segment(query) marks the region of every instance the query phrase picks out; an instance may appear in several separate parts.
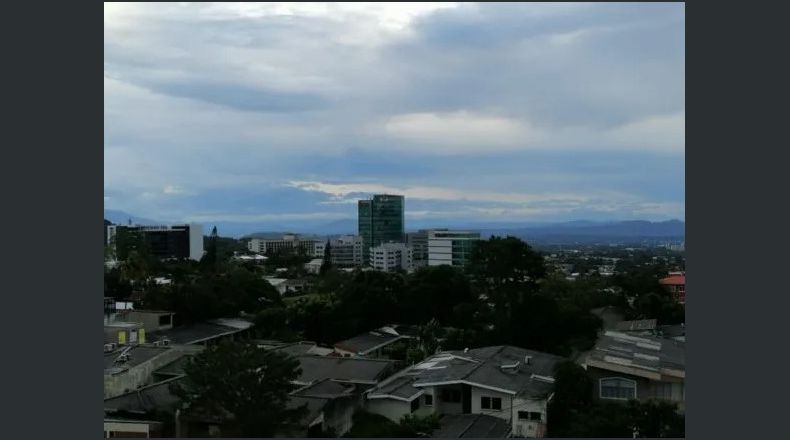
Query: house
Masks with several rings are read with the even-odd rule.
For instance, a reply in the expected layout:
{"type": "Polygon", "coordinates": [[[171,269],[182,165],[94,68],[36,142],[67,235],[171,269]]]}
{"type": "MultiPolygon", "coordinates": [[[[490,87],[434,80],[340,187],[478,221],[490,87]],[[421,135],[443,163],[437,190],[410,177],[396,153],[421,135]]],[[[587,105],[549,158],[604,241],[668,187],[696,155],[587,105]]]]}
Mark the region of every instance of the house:
{"type": "Polygon", "coordinates": [[[169,329],[151,333],[150,337],[152,341],[167,341],[172,344],[183,345],[191,345],[195,344],[208,345],[214,344],[223,340],[233,340],[249,337],[253,323],[242,319],[226,318],[221,318],[199,323],[175,327],[169,329]]]}
{"type": "Polygon", "coordinates": [[[416,338],[416,331],[410,327],[400,326],[388,326],[362,334],[335,344],[334,349],[339,356],[350,357],[387,358],[384,349],[394,343],[403,339],[416,338]]]}
{"type": "Polygon", "coordinates": [[[264,279],[272,285],[282,296],[291,293],[299,293],[305,291],[310,284],[308,280],[293,279],[269,277],[264,277],[264,279]]]}
{"type": "Polygon", "coordinates": [[[291,343],[287,343],[279,341],[263,340],[256,340],[252,342],[255,342],[259,348],[283,352],[293,356],[306,355],[327,356],[333,353],[333,349],[325,347],[319,347],[316,343],[308,341],[303,341],[291,343]]]}
{"type": "Polygon", "coordinates": [[[682,411],[685,407],[685,343],[680,341],[650,336],[636,336],[622,332],[606,331],[599,338],[594,348],[581,356],[578,361],[587,371],[589,376],[593,379],[595,397],[602,400],[617,401],[658,399],[676,403],[682,411]]]}
{"type": "MultiPolygon", "coordinates": [[[[508,434],[518,437],[544,437],[546,432],[547,406],[553,394],[554,383],[553,370],[556,363],[563,361],[562,357],[511,346],[493,346],[470,350],[441,352],[387,379],[366,393],[366,407],[368,411],[382,415],[397,423],[406,414],[430,415],[439,414],[444,428],[453,432],[450,425],[477,420],[471,415],[486,415],[506,422],[508,434]],[[465,415],[470,417],[455,417],[465,415]]],[[[483,418],[480,423],[491,419],[483,418]]]]}
{"type": "Polygon", "coordinates": [[[143,344],[144,345],[129,345],[104,354],[104,398],[114,397],[153,383],[153,374],[155,370],[179,359],[199,352],[203,347],[143,344]]]}
{"type": "Polygon", "coordinates": [[[104,438],[129,437],[154,438],[165,437],[172,433],[163,432],[163,424],[161,420],[154,420],[154,414],[175,413],[181,404],[181,400],[173,394],[170,387],[182,379],[184,375],[145,386],[138,389],[104,400],[104,438]]]}
{"type": "Polygon", "coordinates": [[[334,356],[319,356],[306,354],[296,356],[301,368],[301,375],[294,381],[294,385],[303,386],[310,385],[326,379],[330,379],[339,382],[356,385],[359,390],[365,390],[377,384],[394,372],[394,362],[387,360],[356,358],[346,358],[334,356]]]}
{"type": "Polygon", "coordinates": [[[675,301],[681,304],[685,304],[685,273],[680,272],[669,273],[669,276],[659,280],[659,282],[673,297],[675,301]]]}

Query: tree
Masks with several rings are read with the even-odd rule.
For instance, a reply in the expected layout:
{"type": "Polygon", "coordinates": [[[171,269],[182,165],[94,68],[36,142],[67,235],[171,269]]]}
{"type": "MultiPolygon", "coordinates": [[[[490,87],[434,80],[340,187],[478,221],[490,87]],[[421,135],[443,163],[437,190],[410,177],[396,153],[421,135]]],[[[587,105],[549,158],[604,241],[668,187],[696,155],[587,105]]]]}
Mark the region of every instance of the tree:
{"type": "Polygon", "coordinates": [[[224,421],[231,431],[240,433],[242,437],[272,437],[285,425],[298,422],[304,413],[304,407],[292,408],[287,407],[292,381],[298,378],[301,372],[298,361],[284,353],[260,349],[253,343],[223,343],[209,348],[192,358],[184,368],[186,377],[173,391],[184,401],[187,413],[200,414],[204,411],[210,414],[227,414],[224,421]]]}
{"type": "Polygon", "coordinates": [[[322,264],[320,268],[320,275],[325,275],[328,271],[332,269],[331,256],[331,245],[329,241],[326,241],[325,249],[322,264]]]}
{"type": "Polygon", "coordinates": [[[469,321],[457,322],[454,318],[453,309],[457,304],[473,302],[476,300],[467,277],[459,270],[449,265],[423,267],[414,272],[407,280],[402,307],[402,314],[407,322],[416,324],[426,322],[434,318],[444,325],[453,325],[458,324],[467,325],[469,321]]]}

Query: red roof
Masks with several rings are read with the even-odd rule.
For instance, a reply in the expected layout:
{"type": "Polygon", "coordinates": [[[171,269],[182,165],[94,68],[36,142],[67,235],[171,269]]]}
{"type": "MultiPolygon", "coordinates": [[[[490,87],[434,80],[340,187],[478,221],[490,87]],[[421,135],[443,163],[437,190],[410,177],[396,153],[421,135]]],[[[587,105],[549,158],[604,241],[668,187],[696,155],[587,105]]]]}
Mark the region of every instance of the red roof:
{"type": "Polygon", "coordinates": [[[663,285],[685,285],[685,275],[673,275],[659,280],[659,283],[663,285]]]}

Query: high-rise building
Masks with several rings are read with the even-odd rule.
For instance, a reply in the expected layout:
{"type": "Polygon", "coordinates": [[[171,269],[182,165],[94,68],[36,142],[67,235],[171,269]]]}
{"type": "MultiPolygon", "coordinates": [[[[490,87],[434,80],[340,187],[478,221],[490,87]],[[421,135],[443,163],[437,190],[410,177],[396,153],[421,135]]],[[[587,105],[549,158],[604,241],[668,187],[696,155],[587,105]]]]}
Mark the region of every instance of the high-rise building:
{"type": "Polygon", "coordinates": [[[366,264],[370,261],[370,249],[383,243],[402,243],[404,239],[404,207],[405,203],[404,196],[383,194],[374,196],[369,200],[359,200],[358,205],[358,231],[363,240],[363,259],[366,264]]]}
{"type": "Polygon", "coordinates": [[[415,254],[414,259],[421,265],[435,266],[444,265],[450,265],[456,267],[465,267],[469,262],[476,243],[480,240],[480,232],[443,229],[431,229],[429,230],[422,230],[416,233],[410,234],[409,242],[413,246],[415,254]]]}
{"type": "Polygon", "coordinates": [[[202,225],[194,224],[145,226],[141,225],[108,225],[107,230],[107,242],[115,252],[116,257],[120,260],[126,259],[129,251],[136,246],[145,246],[150,254],[161,259],[190,259],[198,261],[202,258],[204,251],[202,225]]]}
{"type": "Polygon", "coordinates": [[[412,248],[402,243],[384,243],[370,249],[370,266],[376,270],[387,272],[391,272],[399,270],[410,270],[413,268],[412,261],[412,248]]]}
{"type": "Polygon", "coordinates": [[[413,254],[413,266],[416,268],[423,267],[428,265],[428,230],[421,230],[417,232],[411,232],[406,234],[406,243],[412,248],[413,254]]]}

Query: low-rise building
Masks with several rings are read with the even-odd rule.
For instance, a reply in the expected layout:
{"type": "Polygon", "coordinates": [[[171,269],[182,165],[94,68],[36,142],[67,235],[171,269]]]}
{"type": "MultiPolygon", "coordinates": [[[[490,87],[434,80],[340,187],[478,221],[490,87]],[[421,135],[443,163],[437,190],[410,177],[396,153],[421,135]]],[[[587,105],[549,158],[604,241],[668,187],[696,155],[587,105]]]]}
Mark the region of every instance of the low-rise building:
{"type": "Polygon", "coordinates": [[[104,354],[104,399],[115,397],[150,384],[154,381],[153,373],[157,369],[173,362],[181,357],[196,354],[203,347],[195,346],[185,346],[144,344],[132,346],[122,347],[104,354]]]}
{"type": "Polygon", "coordinates": [[[589,376],[593,379],[595,397],[602,400],[617,401],[658,399],[677,403],[682,411],[685,407],[685,343],[680,341],[643,335],[637,336],[622,332],[606,331],[599,338],[594,348],[579,358],[579,362],[587,371],[589,376]]]}
{"type": "Polygon", "coordinates": [[[334,267],[343,268],[348,268],[361,267],[363,264],[363,241],[361,236],[347,235],[330,240],[330,262],[334,267]]]}
{"type": "Polygon", "coordinates": [[[248,242],[247,247],[250,252],[259,253],[270,255],[286,252],[302,253],[306,255],[317,257],[323,257],[324,240],[316,238],[306,238],[297,234],[285,234],[279,237],[265,238],[253,238],[248,242]]]}
{"type": "Polygon", "coordinates": [[[685,304],[685,274],[681,272],[676,273],[672,273],[667,277],[660,279],[659,282],[673,297],[675,301],[681,304],[685,304]]]}
{"type": "Polygon", "coordinates": [[[307,272],[311,274],[319,274],[321,269],[321,267],[323,264],[323,259],[321,258],[316,258],[305,264],[304,267],[307,272]]]}
{"type": "Polygon", "coordinates": [[[443,352],[430,357],[382,382],[366,394],[366,407],[368,411],[383,415],[396,423],[406,414],[429,415],[484,415],[499,418],[508,424],[508,432],[517,437],[544,437],[546,432],[548,402],[552,398],[554,386],[553,368],[563,357],[510,346],[493,346],[470,350],[443,352]]]}

